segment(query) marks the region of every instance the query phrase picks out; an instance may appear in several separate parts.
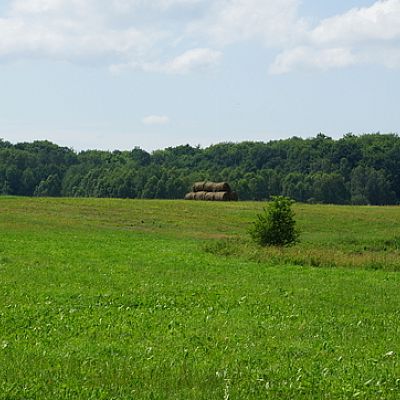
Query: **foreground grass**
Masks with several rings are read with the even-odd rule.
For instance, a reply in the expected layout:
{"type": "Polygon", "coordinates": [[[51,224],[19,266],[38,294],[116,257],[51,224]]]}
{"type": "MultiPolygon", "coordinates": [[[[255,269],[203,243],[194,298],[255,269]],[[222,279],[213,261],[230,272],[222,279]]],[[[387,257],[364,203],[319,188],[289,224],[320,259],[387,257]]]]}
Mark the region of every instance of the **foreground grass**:
{"type": "Polygon", "coordinates": [[[242,239],[249,223],[262,206],[256,203],[216,204],[194,202],[0,198],[0,399],[247,399],[274,398],[278,399],[397,398],[400,390],[399,340],[400,320],[400,274],[389,271],[397,269],[397,243],[400,208],[359,208],[298,205],[296,209],[303,240],[301,244],[285,251],[257,249],[242,239]],[[314,268],[280,264],[309,264],[314,256],[319,266],[330,265],[338,268],[314,268]],[[375,271],[371,271],[371,261],[378,260],[375,271]]]}

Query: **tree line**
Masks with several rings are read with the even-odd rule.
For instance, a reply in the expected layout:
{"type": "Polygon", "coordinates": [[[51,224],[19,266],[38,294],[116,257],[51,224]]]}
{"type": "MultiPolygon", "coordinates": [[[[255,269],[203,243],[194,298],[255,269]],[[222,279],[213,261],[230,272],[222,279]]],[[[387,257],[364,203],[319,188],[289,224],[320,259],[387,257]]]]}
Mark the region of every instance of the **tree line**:
{"type": "Polygon", "coordinates": [[[241,200],[264,200],[281,194],[301,202],[343,204],[365,204],[380,205],[400,203],[400,139],[398,135],[377,133],[358,136],[349,133],[336,140],[322,134],[306,139],[295,137],[289,139],[266,142],[221,143],[204,148],[185,145],[149,152],[137,147],[129,151],[108,151],[90,150],[78,152],[66,147],[61,147],[48,141],[14,144],[0,139],[0,193],[4,195],[43,196],[181,199],[195,181],[209,180],[216,181],[229,181],[241,200]]]}

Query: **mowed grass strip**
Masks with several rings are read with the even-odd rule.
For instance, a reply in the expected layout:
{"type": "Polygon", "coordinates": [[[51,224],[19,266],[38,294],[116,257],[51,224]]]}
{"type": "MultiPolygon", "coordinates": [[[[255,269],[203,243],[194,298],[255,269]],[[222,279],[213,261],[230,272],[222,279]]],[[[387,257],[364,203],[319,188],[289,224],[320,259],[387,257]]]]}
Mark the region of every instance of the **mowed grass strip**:
{"type": "MultiPolygon", "coordinates": [[[[230,204],[170,201],[0,198],[0,399],[192,399],[327,398],[397,399],[400,389],[400,296],[399,292],[400,274],[383,270],[373,271],[363,268],[314,268],[278,264],[267,250],[257,250],[244,240],[248,225],[263,205],[259,203],[230,204]],[[225,248],[225,256],[205,249],[225,248]]],[[[289,264],[291,252],[331,250],[349,257],[356,252],[397,256],[396,240],[400,210],[396,208],[309,206],[297,205],[296,212],[303,235],[303,243],[279,254],[289,264]]]]}

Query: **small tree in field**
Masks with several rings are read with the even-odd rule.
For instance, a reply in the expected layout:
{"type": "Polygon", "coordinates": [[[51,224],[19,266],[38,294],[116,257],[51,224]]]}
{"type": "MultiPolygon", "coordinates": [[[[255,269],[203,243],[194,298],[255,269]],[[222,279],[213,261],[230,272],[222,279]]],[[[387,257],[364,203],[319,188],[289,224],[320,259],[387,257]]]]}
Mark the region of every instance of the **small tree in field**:
{"type": "Polygon", "coordinates": [[[289,198],[282,196],[274,196],[272,201],[268,204],[263,213],[257,215],[257,219],[253,224],[249,231],[251,236],[256,243],[263,246],[285,246],[296,243],[299,237],[299,233],[295,226],[296,222],[294,218],[294,213],[291,207],[294,201],[289,198]]]}

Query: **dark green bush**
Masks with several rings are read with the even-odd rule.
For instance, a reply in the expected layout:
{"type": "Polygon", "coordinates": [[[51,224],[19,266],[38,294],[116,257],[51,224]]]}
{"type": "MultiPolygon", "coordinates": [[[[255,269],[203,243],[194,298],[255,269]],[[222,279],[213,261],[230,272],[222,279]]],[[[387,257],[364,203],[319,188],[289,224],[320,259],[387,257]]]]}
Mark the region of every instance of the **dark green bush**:
{"type": "Polygon", "coordinates": [[[289,198],[282,196],[274,196],[272,201],[268,204],[263,213],[257,215],[257,219],[250,228],[249,232],[253,240],[258,244],[262,246],[285,246],[293,244],[297,242],[299,237],[299,232],[296,228],[296,222],[294,218],[294,213],[291,206],[295,202],[289,198]]]}

